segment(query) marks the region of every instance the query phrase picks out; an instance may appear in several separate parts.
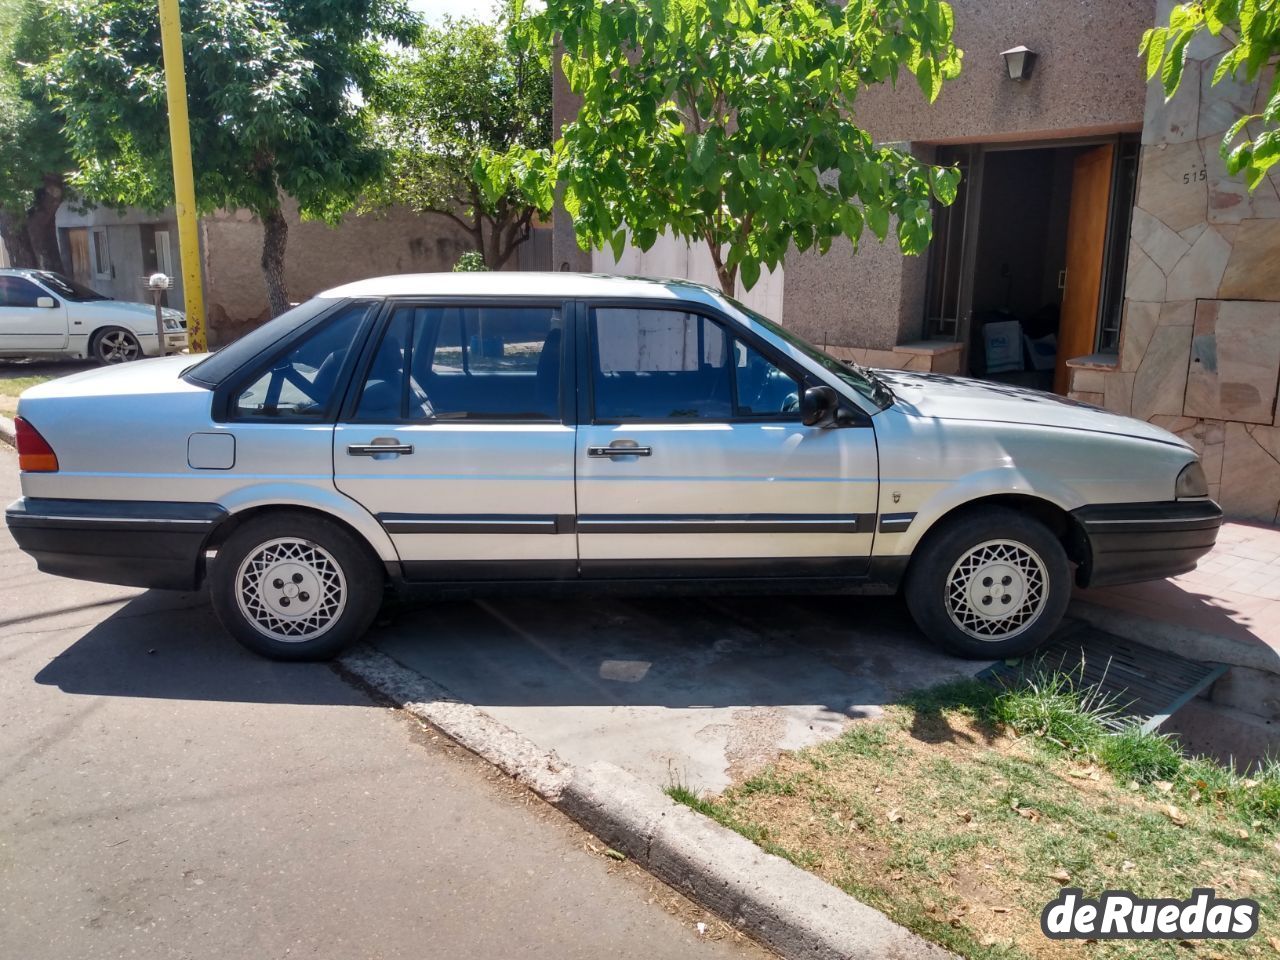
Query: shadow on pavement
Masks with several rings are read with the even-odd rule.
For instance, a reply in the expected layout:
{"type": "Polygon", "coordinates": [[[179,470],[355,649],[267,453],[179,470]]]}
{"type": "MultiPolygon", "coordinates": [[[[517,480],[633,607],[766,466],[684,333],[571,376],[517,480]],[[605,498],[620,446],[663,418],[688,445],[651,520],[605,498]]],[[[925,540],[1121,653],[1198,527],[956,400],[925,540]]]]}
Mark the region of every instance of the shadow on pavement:
{"type": "MultiPolygon", "coordinates": [[[[512,600],[447,601],[401,609],[368,634],[367,641],[466,701],[482,706],[601,706],[634,705],[681,708],[809,705],[847,717],[865,716],[864,707],[888,703],[912,689],[975,672],[982,666],[943,655],[921,637],[898,600],[837,597],[693,598],[674,599],[512,600]]],[[[334,703],[334,684],[316,682],[318,672],[330,673],[327,664],[277,664],[245,651],[224,633],[203,595],[149,591],[94,626],[37,674],[36,681],[75,694],[152,698],[305,703],[334,703]]],[[[369,699],[354,690],[338,702],[367,706],[369,699]]]]}
{"type": "Polygon", "coordinates": [[[677,708],[807,705],[848,717],[866,716],[865,708],[891,702],[909,690],[976,672],[983,666],[946,656],[923,639],[898,599],[789,595],[782,597],[604,598],[560,602],[510,599],[439,603],[407,611],[389,625],[371,632],[369,642],[405,665],[435,680],[459,698],[483,706],[524,707],[573,706],[655,706],[677,708]]]}
{"type": "Polygon", "coordinates": [[[336,682],[328,664],[286,664],[265,660],[240,647],[221,629],[204,595],[149,591],[128,602],[124,607],[97,624],[35,675],[36,683],[54,686],[69,694],[160,699],[370,706],[370,697],[345,683],[336,682]]]}

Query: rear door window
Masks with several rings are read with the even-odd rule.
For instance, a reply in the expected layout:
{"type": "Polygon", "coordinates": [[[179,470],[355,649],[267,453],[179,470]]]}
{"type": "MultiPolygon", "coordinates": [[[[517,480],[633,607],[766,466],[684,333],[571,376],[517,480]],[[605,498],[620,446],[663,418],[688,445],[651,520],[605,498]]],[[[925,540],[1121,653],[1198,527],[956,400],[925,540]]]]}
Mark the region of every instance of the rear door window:
{"type": "Polygon", "coordinates": [[[395,309],[379,344],[358,398],[355,419],[368,422],[451,420],[559,420],[562,356],[564,352],[562,310],[552,306],[459,305],[455,306],[405,306],[395,309]]]}

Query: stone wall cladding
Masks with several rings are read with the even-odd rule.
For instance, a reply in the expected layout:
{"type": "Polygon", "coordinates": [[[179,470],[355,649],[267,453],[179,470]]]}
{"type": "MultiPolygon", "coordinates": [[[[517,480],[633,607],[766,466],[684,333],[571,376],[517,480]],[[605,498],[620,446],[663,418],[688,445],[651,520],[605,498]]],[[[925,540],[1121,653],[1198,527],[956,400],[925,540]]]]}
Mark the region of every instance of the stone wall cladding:
{"type": "MultiPolygon", "coordinates": [[[[1138,189],[1131,234],[1124,318],[1118,363],[1112,370],[1074,369],[1071,395],[1161,425],[1189,441],[1203,459],[1212,494],[1233,518],[1280,522],[1280,420],[1275,407],[1280,376],[1280,181],[1273,173],[1250,194],[1240,178],[1227,175],[1219,151],[1222,134],[1243,111],[1259,110],[1268,84],[1244,85],[1227,79],[1215,87],[1210,81],[1226,45],[1205,35],[1192,44],[1182,87],[1167,104],[1157,83],[1148,88],[1138,189]]],[[[1161,0],[1156,17],[1167,18],[1170,2],[1161,0]]]]}

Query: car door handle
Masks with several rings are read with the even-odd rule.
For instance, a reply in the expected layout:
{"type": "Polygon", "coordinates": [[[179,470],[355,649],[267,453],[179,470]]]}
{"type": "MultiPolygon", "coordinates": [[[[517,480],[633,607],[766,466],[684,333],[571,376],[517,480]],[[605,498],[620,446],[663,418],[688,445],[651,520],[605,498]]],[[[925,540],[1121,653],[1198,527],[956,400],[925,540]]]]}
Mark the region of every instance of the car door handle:
{"type": "Polygon", "coordinates": [[[653,447],[645,446],[588,446],[588,456],[595,458],[610,458],[624,456],[651,456],[653,447]]]}
{"type": "Polygon", "coordinates": [[[413,445],[400,443],[394,439],[386,438],[378,438],[368,444],[351,444],[346,448],[349,456],[367,456],[371,457],[383,454],[401,454],[408,455],[414,452],[413,445]]]}

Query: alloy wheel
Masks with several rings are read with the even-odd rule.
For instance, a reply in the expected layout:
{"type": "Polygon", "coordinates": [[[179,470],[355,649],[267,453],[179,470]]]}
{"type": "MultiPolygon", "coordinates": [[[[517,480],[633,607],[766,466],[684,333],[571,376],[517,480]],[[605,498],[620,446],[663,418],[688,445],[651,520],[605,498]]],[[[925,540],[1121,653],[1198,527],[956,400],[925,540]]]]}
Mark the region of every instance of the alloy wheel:
{"type": "Polygon", "coordinates": [[[137,339],[131,334],[124,330],[110,330],[99,336],[97,350],[100,359],[107,363],[120,363],[134,360],[141,356],[141,347],[137,339]]]}

